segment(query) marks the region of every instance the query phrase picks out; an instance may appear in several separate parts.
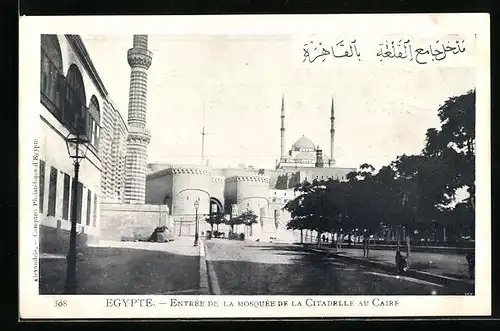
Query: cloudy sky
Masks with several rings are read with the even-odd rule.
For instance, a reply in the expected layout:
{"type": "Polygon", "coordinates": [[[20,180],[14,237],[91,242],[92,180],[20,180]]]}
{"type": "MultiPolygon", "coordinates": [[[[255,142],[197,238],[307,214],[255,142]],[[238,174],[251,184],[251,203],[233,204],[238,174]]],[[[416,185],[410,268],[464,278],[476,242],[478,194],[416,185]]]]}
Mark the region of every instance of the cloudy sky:
{"type": "MultiPolygon", "coordinates": [[[[149,48],[153,53],[153,62],[149,72],[148,106],[147,121],[152,137],[148,152],[150,161],[161,161],[175,163],[199,163],[201,154],[201,131],[203,124],[210,135],[206,135],[205,154],[212,165],[225,166],[243,163],[261,167],[273,167],[280,152],[280,111],[282,94],[285,99],[286,125],[286,151],[303,134],[328,153],[331,98],[335,100],[335,157],[338,166],[356,167],[365,162],[372,164],[377,168],[392,161],[400,154],[419,153],[423,146],[426,129],[438,126],[437,109],[449,97],[462,94],[475,87],[475,70],[462,66],[431,65],[411,66],[374,65],[369,61],[361,61],[355,64],[348,58],[322,65],[308,65],[301,63],[302,50],[294,39],[284,35],[280,36],[183,36],[149,35],[149,48]]],[[[132,48],[132,36],[81,35],[104,84],[126,120],[130,70],[126,57],[127,49],[132,48]]]]}

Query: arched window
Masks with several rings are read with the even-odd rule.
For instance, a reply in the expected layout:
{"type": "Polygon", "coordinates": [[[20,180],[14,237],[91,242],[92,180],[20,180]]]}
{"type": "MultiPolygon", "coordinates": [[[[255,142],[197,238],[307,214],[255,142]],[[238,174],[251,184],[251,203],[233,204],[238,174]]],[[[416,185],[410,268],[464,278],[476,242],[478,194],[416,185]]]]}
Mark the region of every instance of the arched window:
{"type": "Polygon", "coordinates": [[[56,35],[45,35],[41,35],[41,69],[40,84],[41,100],[50,112],[54,114],[58,119],[62,119],[62,100],[63,102],[62,84],[64,81],[61,50],[58,39],[56,35]]]}
{"type": "Polygon", "coordinates": [[[82,76],[80,71],[74,63],[70,65],[66,78],[64,114],[64,123],[70,126],[71,129],[78,130],[83,130],[86,134],[88,131],[86,127],[87,123],[86,95],[82,76]]]}
{"type": "Polygon", "coordinates": [[[90,116],[88,116],[88,132],[87,134],[90,140],[91,144],[97,148],[99,144],[100,128],[100,109],[99,104],[97,99],[94,94],[90,101],[89,107],[88,111],[90,116]]]}

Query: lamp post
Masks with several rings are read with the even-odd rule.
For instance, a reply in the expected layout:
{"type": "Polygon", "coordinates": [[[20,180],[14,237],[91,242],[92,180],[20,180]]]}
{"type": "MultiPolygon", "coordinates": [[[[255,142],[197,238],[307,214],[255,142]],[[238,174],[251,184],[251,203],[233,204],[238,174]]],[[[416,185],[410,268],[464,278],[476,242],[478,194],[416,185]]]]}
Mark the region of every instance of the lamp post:
{"type": "Polygon", "coordinates": [[[69,248],[67,258],[67,268],[65,288],[65,294],[76,294],[76,235],[77,213],[78,202],[77,198],[78,190],[77,188],[79,180],[79,172],[80,162],[86,157],[86,153],[88,148],[89,140],[82,126],[80,126],[75,132],[71,132],[65,139],[69,157],[73,160],[74,172],[72,191],[71,214],[71,224],[69,248]]]}
{"type": "Polygon", "coordinates": [[[194,246],[198,246],[199,233],[198,232],[198,213],[199,203],[199,199],[198,199],[194,202],[195,212],[195,233],[194,246]]]}

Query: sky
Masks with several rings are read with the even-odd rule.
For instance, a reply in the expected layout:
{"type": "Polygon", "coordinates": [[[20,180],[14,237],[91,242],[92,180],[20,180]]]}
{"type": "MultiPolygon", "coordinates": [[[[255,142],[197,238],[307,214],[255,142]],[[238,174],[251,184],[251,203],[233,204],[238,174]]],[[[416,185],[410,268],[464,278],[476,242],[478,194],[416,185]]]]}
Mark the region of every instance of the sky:
{"type": "MultiPolygon", "coordinates": [[[[335,159],[338,167],[355,167],[367,162],[378,168],[393,161],[398,155],[419,153],[424,146],[425,134],[428,128],[440,126],[436,111],[449,97],[462,94],[475,87],[475,69],[464,66],[379,66],[361,62],[357,65],[346,65],[339,60],[336,64],[309,66],[297,63],[298,56],[293,55],[295,42],[287,35],[267,36],[194,35],[187,36],[149,35],[149,48],[153,53],[153,61],[148,73],[148,99],[147,124],[152,136],[148,151],[149,162],[197,164],[201,158],[201,130],[205,125],[205,156],[213,166],[225,167],[241,164],[252,165],[258,168],[273,168],[280,153],[280,114],[282,94],[285,101],[285,150],[289,150],[294,142],[303,135],[309,138],[329,156],[330,128],[330,109],[333,96],[335,111],[335,159]]],[[[127,116],[130,69],[125,54],[132,45],[132,36],[81,35],[103,83],[126,120],[127,116]]]]}

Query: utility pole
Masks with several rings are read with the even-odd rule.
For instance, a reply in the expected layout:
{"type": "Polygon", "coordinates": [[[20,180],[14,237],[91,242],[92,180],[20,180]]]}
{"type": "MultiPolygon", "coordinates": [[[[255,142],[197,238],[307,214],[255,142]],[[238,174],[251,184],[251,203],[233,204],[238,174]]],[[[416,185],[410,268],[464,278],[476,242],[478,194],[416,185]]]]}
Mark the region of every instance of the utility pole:
{"type": "Polygon", "coordinates": [[[205,132],[205,121],[206,117],[205,104],[204,102],[203,111],[203,124],[201,133],[202,137],[201,146],[201,165],[205,165],[205,137],[206,135],[210,135],[210,133],[205,132]]]}

